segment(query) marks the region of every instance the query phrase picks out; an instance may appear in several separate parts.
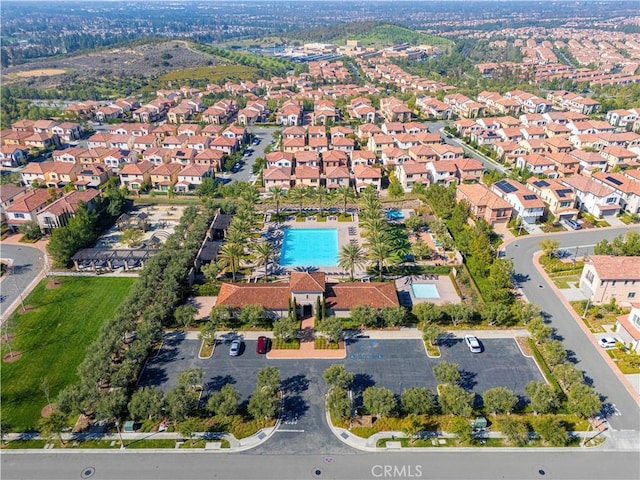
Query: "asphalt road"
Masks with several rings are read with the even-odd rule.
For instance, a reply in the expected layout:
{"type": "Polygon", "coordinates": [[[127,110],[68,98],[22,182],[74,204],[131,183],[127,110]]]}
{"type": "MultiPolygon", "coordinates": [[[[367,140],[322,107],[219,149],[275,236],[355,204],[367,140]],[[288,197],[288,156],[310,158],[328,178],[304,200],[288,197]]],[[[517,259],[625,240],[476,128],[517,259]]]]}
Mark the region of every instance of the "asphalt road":
{"type": "Polygon", "coordinates": [[[638,480],[638,452],[600,452],[577,448],[562,451],[533,449],[521,450],[481,451],[477,449],[443,450],[436,448],[419,453],[393,452],[365,453],[358,455],[339,455],[319,453],[311,455],[262,455],[201,453],[155,452],[126,450],[107,453],[103,452],[40,451],[27,454],[4,451],[1,457],[2,480],[27,479],[67,480],[72,479],[118,480],[211,479],[263,479],[267,480],[340,479],[351,480],[385,478],[465,479],[482,480],[508,479],[521,480],[525,479],[638,480]]]}
{"type": "MultiPolygon", "coordinates": [[[[604,413],[613,429],[622,430],[640,430],[640,410],[636,402],[608,366],[590,337],[586,335],[562,303],[557,298],[551,287],[533,265],[533,254],[540,250],[539,243],[543,238],[557,240],[562,248],[567,249],[571,252],[580,256],[592,252],[593,245],[604,239],[611,239],[627,231],[629,227],[615,229],[596,229],[533,237],[521,237],[506,247],[506,256],[514,261],[515,274],[524,294],[529,302],[539,305],[549,318],[550,323],[564,343],[568,351],[575,358],[577,365],[593,383],[594,388],[604,397],[604,413]]],[[[634,229],[640,231],[636,226],[634,229]]]]}
{"type": "Polygon", "coordinates": [[[252,181],[255,177],[252,171],[253,166],[257,158],[261,157],[265,157],[264,149],[272,143],[272,134],[277,129],[261,127],[251,126],[246,129],[255,136],[261,139],[260,143],[257,145],[250,144],[248,148],[254,151],[248,156],[243,157],[244,162],[241,167],[237,172],[231,172],[220,175],[221,178],[228,179],[231,181],[242,181],[247,182],[252,181]]]}
{"type": "Polygon", "coordinates": [[[42,252],[36,248],[19,245],[12,245],[2,244],[0,247],[0,256],[3,259],[12,259],[13,265],[8,274],[3,276],[0,282],[0,306],[1,318],[4,320],[5,315],[13,304],[20,302],[20,294],[25,291],[34,279],[38,276],[44,265],[44,257],[42,252]]]}
{"type": "MultiPolygon", "coordinates": [[[[448,136],[442,131],[441,136],[446,144],[454,145],[463,148],[466,153],[471,157],[481,162],[486,169],[497,170],[503,173],[508,173],[509,169],[497,163],[491,162],[484,157],[478,154],[457,138],[448,136]]],[[[452,122],[427,122],[430,132],[440,132],[444,127],[452,124],[452,122]]]]}

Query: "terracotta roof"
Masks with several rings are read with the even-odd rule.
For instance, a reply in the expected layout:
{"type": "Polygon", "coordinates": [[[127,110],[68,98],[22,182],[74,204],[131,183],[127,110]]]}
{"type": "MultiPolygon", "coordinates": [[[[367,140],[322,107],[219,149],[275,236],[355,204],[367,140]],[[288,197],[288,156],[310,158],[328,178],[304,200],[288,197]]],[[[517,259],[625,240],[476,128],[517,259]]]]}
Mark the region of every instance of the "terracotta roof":
{"type": "Polygon", "coordinates": [[[76,190],[71,192],[59,199],[58,199],[43,209],[40,213],[50,213],[57,216],[62,216],[64,212],[74,214],[78,208],[79,202],[83,202],[87,203],[101,194],[100,190],[92,189],[88,189],[80,191],[76,190]]]}
{"type": "Polygon", "coordinates": [[[397,293],[394,284],[389,282],[373,282],[369,283],[351,283],[329,284],[327,286],[325,297],[328,308],[339,310],[349,310],[359,305],[367,305],[375,308],[392,307],[399,306],[397,293]]]}
{"type": "Polygon", "coordinates": [[[291,178],[291,168],[287,167],[270,167],[263,170],[263,179],[266,180],[279,181],[277,180],[289,181],[291,178]]]}
{"type": "MultiPolygon", "coordinates": [[[[5,210],[8,212],[14,212],[29,213],[33,211],[44,204],[52,198],[48,190],[49,189],[37,189],[16,199],[12,205],[5,210]]],[[[56,189],[57,194],[61,189],[56,189]]]]}
{"type": "Polygon", "coordinates": [[[291,272],[290,283],[290,288],[291,292],[307,292],[312,293],[325,291],[325,274],[322,272],[291,272]]]}
{"type": "Polygon", "coordinates": [[[288,307],[288,300],[290,296],[289,282],[284,283],[266,283],[262,284],[258,283],[243,283],[239,284],[225,283],[222,284],[218,295],[216,305],[226,305],[240,308],[248,305],[257,304],[262,305],[265,309],[280,310],[286,310],[288,307]]]}
{"type": "Polygon", "coordinates": [[[592,264],[601,280],[640,280],[640,257],[615,256],[607,255],[590,255],[588,263],[592,264]]]}

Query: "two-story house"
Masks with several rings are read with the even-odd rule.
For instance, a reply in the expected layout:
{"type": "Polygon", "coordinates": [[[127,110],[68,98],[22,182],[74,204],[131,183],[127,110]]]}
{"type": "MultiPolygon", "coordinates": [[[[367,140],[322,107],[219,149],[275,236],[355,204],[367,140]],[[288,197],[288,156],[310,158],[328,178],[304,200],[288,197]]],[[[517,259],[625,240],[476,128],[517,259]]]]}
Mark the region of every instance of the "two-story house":
{"type": "Polygon", "coordinates": [[[493,226],[500,225],[507,225],[511,218],[512,210],[511,205],[493,192],[483,184],[478,183],[476,184],[459,184],[456,188],[456,197],[458,201],[466,201],[470,206],[471,215],[475,219],[483,219],[489,224],[493,226]]]}
{"type": "Polygon", "coordinates": [[[629,306],[637,301],[640,296],[640,257],[633,257],[602,255],[590,255],[585,262],[579,283],[580,287],[586,294],[591,302],[596,305],[610,302],[613,298],[619,306],[629,306]]]}
{"type": "Polygon", "coordinates": [[[491,186],[491,190],[509,203],[512,207],[516,216],[522,219],[523,223],[533,224],[541,218],[544,214],[545,205],[541,198],[523,185],[516,181],[506,178],[495,183],[491,186]]]}

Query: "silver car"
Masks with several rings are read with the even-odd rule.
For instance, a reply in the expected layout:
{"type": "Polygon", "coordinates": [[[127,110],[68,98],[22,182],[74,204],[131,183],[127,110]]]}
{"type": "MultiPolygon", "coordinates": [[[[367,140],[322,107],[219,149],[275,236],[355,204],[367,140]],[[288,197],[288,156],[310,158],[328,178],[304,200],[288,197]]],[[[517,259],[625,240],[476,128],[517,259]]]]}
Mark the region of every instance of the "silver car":
{"type": "Polygon", "coordinates": [[[231,342],[231,345],[229,353],[230,356],[238,356],[240,353],[242,343],[240,339],[236,339],[231,342]]]}

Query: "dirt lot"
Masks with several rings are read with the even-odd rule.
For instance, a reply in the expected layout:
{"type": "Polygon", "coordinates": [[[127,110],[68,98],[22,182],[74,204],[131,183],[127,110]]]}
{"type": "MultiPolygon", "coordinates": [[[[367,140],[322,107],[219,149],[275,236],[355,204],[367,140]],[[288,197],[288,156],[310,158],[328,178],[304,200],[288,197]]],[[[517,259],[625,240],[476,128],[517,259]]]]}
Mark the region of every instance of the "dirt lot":
{"type": "Polygon", "coordinates": [[[152,43],[125,48],[117,48],[107,49],[65,58],[60,57],[44,61],[39,61],[5,69],[2,73],[7,76],[2,80],[23,81],[29,81],[30,86],[41,88],[53,86],[60,80],[55,77],[50,77],[42,75],[54,75],[68,72],[80,77],[135,76],[151,76],[186,68],[220,64],[217,60],[206,54],[189,49],[186,42],[180,41],[169,41],[160,43],[152,43]]]}
{"type": "Polygon", "coordinates": [[[33,70],[18,72],[15,73],[15,76],[26,78],[33,77],[45,77],[57,75],[62,74],[67,72],[63,69],[37,69],[33,70]]]}

